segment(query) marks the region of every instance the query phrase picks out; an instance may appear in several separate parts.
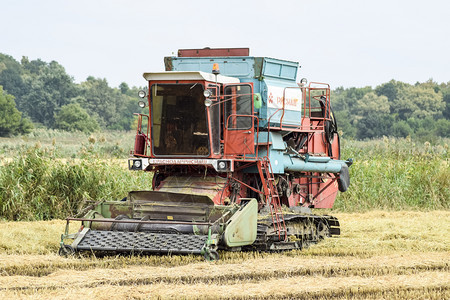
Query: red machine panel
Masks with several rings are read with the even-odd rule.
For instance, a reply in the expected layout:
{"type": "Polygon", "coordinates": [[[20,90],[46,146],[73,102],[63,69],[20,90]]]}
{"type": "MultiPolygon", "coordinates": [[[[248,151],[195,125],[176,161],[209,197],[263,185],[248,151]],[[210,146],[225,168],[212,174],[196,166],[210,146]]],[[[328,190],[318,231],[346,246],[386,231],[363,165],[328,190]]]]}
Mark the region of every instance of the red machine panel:
{"type": "Polygon", "coordinates": [[[178,57],[212,57],[235,56],[249,56],[249,48],[205,48],[201,49],[182,49],[178,50],[178,57]]]}

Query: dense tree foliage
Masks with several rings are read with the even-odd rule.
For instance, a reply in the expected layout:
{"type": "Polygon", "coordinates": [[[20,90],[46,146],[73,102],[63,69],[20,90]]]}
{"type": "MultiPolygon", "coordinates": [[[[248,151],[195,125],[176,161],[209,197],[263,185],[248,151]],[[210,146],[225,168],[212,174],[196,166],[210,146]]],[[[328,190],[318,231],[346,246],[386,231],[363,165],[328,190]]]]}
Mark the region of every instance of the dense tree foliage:
{"type": "Polygon", "coordinates": [[[14,96],[8,94],[4,91],[2,86],[0,84],[0,136],[4,137],[5,136],[20,134],[29,133],[32,128],[32,123],[27,119],[22,117],[22,113],[17,110],[16,105],[14,101],[14,96]]]}
{"type": "Polygon", "coordinates": [[[25,116],[30,118],[33,122],[49,128],[57,128],[67,130],[74,130],[89,131],[103,129],[130,130],[133,122],[133,113],[140,110],[137,105],[136,96],[138,91],[136,87],[131,88],[124,82],[117,88],[110,87],[105,79],[89,77],[83,82],[76,84],[73,78],[67,74],[63,66],[54,61],[48,63],[39,59],[31,61],[24,56],[19,63],[11,56],[0,54],[0,83],[6,92],[14,96],[17,108],[25,116]],[[83,115],[78,118],[74,118],[73,112],[78,112],[83,115]],[[84,127],[80,124],[84,121],[88,122],[84,127]],[[64,120],[65,116],[69,119],[64,120]]]}
{"type": "Polygon", "coordinates": [[[446,137],[450,136],[450,82],[439,84],[430,80],[426,82],[412,85],[398,81],[392,80],[373,89],[370,87],[345,89],[341,87],[334,90],[331,98],[340,129],[346,137],[359,139],[374,138],[385,136],[405,137],[409,136],[427,140],[431,140],[438,136],[446,137]]]}
{"type": "MultiPolygon", "coordinates": [[[[78,84],[66,72],[63,66],[54,61],[48,63],[39,59],[31,61],[24,56],[19,63],[11,56],[0,54],[0,83],[7,94],[15,97],[6,96],[10,108],[15,99],[15,109],[21,112],[22,127],[14,127],[17,121],[0,120],[0,124],[7,124],[17,129],[9,130],[7,134],[24,133],[30,124],[27,117],[40,126],[70,130],[78,130],[88,132],[99,129],[130,130],[133,125],[133,113],[141,110],[136,106],[138,88],[130,86],[124,82],[116,88],[110,87],[105,79],[90,76],[84,81],[78,84]]],[[[351,88],[337,87],[332,94],[332,105],[339,129],[346,138],[364,139],[385,136],[405,137],[409,136],[429,140],[439,136],[448,137],[450,133],[450,82],[439,84],[431,80],[413,85],[393,80],[375,87],[351,88]]],[[[13,116],[13,120],[17,120],[17,112],[13,116]]]]}
{"type": "MultiPolygon", "coordinates": [[[[23,68],[20,63],[16,61],[13,57],[5,55],[0,53],[0,85],[2,85],[4,90],[8,93],[15,96],[17,101],[17,98],[22,96],[24,92],[23,72],[24,72],[23,68]]],[[[21,107],[18,107],[19,110],[22,110],[21,107]]]]}
{"type": "Polygon", "coordinates": [[[39,61],[30,68],[27,68],[28,64],[24,64],[25,72],[24,78],[25,88],[27,92],[18,99],[19,105],[23,110],[33,121],[41,123],[48,127],[53,127],[55,114],[58,108],[68,103],[72,97],[76,96],[76,87],[71,77],[66,74],[65,70],[61,65],[54,61],[50,62],[49,64],[39,61]]]}

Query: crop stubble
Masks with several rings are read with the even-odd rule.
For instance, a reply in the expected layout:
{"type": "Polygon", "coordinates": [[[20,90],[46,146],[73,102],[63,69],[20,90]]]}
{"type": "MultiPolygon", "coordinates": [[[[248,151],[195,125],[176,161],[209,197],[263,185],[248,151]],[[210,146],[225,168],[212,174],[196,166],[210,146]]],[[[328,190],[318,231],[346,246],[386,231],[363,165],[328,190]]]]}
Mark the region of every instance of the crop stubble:
{"type": "Polygon", "coordinates": [[[0,298],[72,298],[158,298],[305,298],[385,298],[446,299],[450,298],[449,246],[450,212],[444,211],[418,212],[380,212],[354,214],[334,214],[340,219],[342,226],[342,237],[328,239],[306,250],[281,253],[222,253],[222,260],[212,263],[204,262],[201,257],[183,256],[105,257],[61,258],[54,254],[58,248],[57,239],[64,226],[64,221],[34,222],[0,222],[0,298]]]}

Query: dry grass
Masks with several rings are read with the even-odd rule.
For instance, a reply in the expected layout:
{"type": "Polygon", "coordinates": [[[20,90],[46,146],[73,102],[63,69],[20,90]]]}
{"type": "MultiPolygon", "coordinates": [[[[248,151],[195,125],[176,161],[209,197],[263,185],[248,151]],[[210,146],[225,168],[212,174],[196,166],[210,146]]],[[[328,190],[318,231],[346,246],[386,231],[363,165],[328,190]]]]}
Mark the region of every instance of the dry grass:
{"type": "Polygon", "coordinates": [[[105,257],[61,258],[56,255],[60,235],[64,228],[65,221],[33,222],[0,222],[0,298],[64,299],[69,297],[106,299],[177,298],[193,299],[198,298],[228,298],[245,299],[249,298],[276,299],[294,298],[299,299],[350,299],[450,299],[450,211],[432,211],[428,212],[375,212],[356,214],[335,214],[341,221],[342,237],[329,239],[304,251],[296,251],[281,253],[221,253],[222,260],[212,263],[204,262],[201,257],[183,256],[105,257]]]}

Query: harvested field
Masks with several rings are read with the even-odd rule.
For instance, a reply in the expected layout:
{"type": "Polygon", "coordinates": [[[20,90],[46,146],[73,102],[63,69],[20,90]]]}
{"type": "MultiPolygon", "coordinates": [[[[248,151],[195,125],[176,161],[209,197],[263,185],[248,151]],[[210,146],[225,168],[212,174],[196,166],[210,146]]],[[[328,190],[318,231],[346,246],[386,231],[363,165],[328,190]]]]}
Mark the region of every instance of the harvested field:
{"type": "Polygon", "coordinates": [[[450,211],[412,212],[381,212],[353,213],[355,214],[333,213],[341,220],[342,236],[338,238],[328,239],[306,250],[281,253],[221,253],[221,260],[211,263],[203,261],[202,257],[187,256],[97,257],[92,256],[64,258],[56,256],[59,236],[64,229],[65,221],[10,222],[0,222],[0,298],[50,299],[79,298],[119,299],[162,298],[216,298],[308,299],[312,298],[323,299],[331,298],[346,299],[450,299],[450,211]]]}

